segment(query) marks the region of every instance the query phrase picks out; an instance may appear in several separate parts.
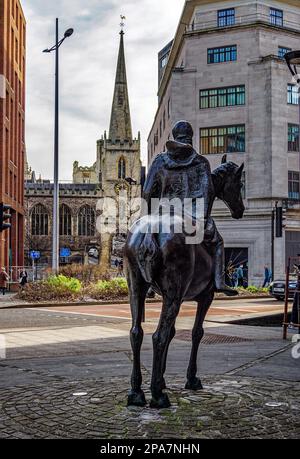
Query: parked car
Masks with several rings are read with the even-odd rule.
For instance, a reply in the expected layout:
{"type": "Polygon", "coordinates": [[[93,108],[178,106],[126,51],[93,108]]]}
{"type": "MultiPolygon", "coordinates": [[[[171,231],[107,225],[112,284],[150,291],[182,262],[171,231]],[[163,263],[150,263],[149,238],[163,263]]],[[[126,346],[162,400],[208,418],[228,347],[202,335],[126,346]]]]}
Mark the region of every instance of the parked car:
{"type": "Polygon", "coordinates": [[[99,252],[97,248],[91,248],[90,250],[89,248],[88,254],[90,257],[97,258],[99,257],[99,252]]]}
{"type": "MultiPolygon", "coordinates": [[[[285,298],[285,280],[276,280],[271,283],[269,287],[269,291],[270,295],[278,300],[284,300],[285,298]]],[[[297,283],[297,279],[292,278],[289,282],[289,298],[293,300],[297,283]]]]}

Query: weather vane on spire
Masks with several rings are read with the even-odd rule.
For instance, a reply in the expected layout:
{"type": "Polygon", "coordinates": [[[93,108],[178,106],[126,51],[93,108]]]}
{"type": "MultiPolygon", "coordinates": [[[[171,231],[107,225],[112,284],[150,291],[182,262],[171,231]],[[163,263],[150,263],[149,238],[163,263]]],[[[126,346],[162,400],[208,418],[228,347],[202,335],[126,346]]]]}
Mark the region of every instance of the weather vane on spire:
{"type": "Polygon", "coordinates": [[[120,25],[121,29],[121,33],[124,33],[125,22],[126,18],[124,15],[120,15],[121,21],[120,25]]]}

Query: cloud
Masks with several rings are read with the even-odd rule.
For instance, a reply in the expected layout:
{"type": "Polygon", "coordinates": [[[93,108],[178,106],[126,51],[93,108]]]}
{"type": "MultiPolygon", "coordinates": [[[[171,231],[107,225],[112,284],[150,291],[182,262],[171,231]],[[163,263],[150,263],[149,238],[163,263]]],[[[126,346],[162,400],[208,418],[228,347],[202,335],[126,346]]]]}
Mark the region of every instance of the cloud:
{"type": "Polygon", "coordinates": [[[43,49],[54,44],[55,18],[59,16],[61,36],[68,27],[74,27],[74,35],[65,41],[60,50],[60,180],[72,180],[72,162],[77,160],[84,165],[93,165],[96,155],[96,142],[109,127],[110,115],[118,50],[120,14],[126,15],[126,26],[125,45],[131,114],[134,136],[141,130],[142,140],[142,159],[146,164],[147,152],[147,139],[157,107],[157,53],[174,36],[183,6],[184,0],[89,0],[64,0],[48,2],[41,0],[21,0],[27,22],[27,65],[26,142],[28,160],[30,165],[45,178],[53,178],[53,129],[54,107],[54,55],[41,53],[43,49]]]}

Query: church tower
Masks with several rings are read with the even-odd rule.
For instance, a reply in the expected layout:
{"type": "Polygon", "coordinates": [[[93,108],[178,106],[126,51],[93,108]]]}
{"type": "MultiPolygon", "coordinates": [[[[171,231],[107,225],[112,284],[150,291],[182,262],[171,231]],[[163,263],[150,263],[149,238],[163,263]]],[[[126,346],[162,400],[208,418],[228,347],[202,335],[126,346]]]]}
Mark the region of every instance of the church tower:
{"type": "Polygon", "coordinates": [[[128,92],[125,58],[124,45],[124,33],[122,29],[120,33],[120,42],[118,59],[113,100],[110,123],[109,138],[113,141],[125,139],[132,141],[132,130],[130,112],[128,92]]]}
{"type": "Polygon", "coordinates": [[[102,191],[103,197],[110,197],[117,198],[120,190],[126,188],[128,191],[128,195],[134,198],[141,196],[141,170],[142,168],[140,146],[140,134],[139,132],[137,138],[133,138],[130,111],[125,58],[123,23],[120,35],[120,39],[116,73],[110,122],[109,135],[105,131],[103,136],[97,142],[97,159],[95,164],[90,167],[85,167],[79,166],[78,160],[73,163],[73,183],[97,183],[102,191]]]}
{"type": "MultiPolygon", "coordinates": [[[[107,197],[117,200],[121,190],[127,190],[129,200],[141,197],[141,184],[142,166],[140,154],[140,132],[137,138],[133,138],[130,111],[124,45],[124,32],[122,23],[122,29],[120,33],[120,40],[113,98],[111,113],[109,135],[105,132],[101,139],[97,141],[97,156],[96,163],[90,167],[83,167],[79,165],[78,160],[73,163],[73,183],[97,184],[99,189],[99,197],[107,197]]],[[[119,236],[107,234],[101,234],[101,248],[100,265],[104,272],[108,270],[110,266],[111,251],[115,240],[117,245],[119,236]]],[[[130,209],[130,217],[134,219],[134,214],[139,210],[133,205],[130,209]]],[[[124,245],[124,242],[122,235],[120,238],[124,245]]]]}
{"type": "Polygon", "coordinates": [[[104,133],[103,137],[97,143],[97,164],[96,168],[100,184],[105,196],[113,197],[117,197],[120,190],[125,188],[128,190],[128,194],[134,198],[141,196],[141,168],[142,166],[140,156],[140,133],[137,138],[133,138],[130,111],[126,69],[124,45],[124,30],[120,31],[120,40],[114,90],[111,113],[109,134],[104,133]]]}

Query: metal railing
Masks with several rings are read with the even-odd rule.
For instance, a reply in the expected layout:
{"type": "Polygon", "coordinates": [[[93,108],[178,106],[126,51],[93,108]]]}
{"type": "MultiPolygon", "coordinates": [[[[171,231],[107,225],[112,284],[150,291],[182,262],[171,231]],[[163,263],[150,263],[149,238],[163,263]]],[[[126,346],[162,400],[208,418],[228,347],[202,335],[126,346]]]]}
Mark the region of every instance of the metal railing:
{"type": "Polygon", "coordinates": [[[267,24],[271,26],[300,32],[300,22],[295,21],[291,21],[283,19],[282,24],[277,19],[276,23],[269,15],[260,13],[253,14],[245,15],[235,17],[234,22],[230,21],[227,25],[219,25],[218,20],[208,21],[203,21],[195,22],[188,26],[186,26],[186,33],[201,31],[206,31],[214,29],[223,29],[258,23],[267,24]]]}
{"type": "Polygon", "coordinates": [[[33,282],[37,280],[41,280],[48,276],[46,272],[47,268],[49,271],[49,266],[41,265],[33,267],[34,266],[12,266],[7,270],[8,276],[9,274],[9,279],[8,283],[10,284],[14,284],[19,283],[20,279],[20,275],[22,271],[26,271],[28,276],[28,282],[33,282]]]}

